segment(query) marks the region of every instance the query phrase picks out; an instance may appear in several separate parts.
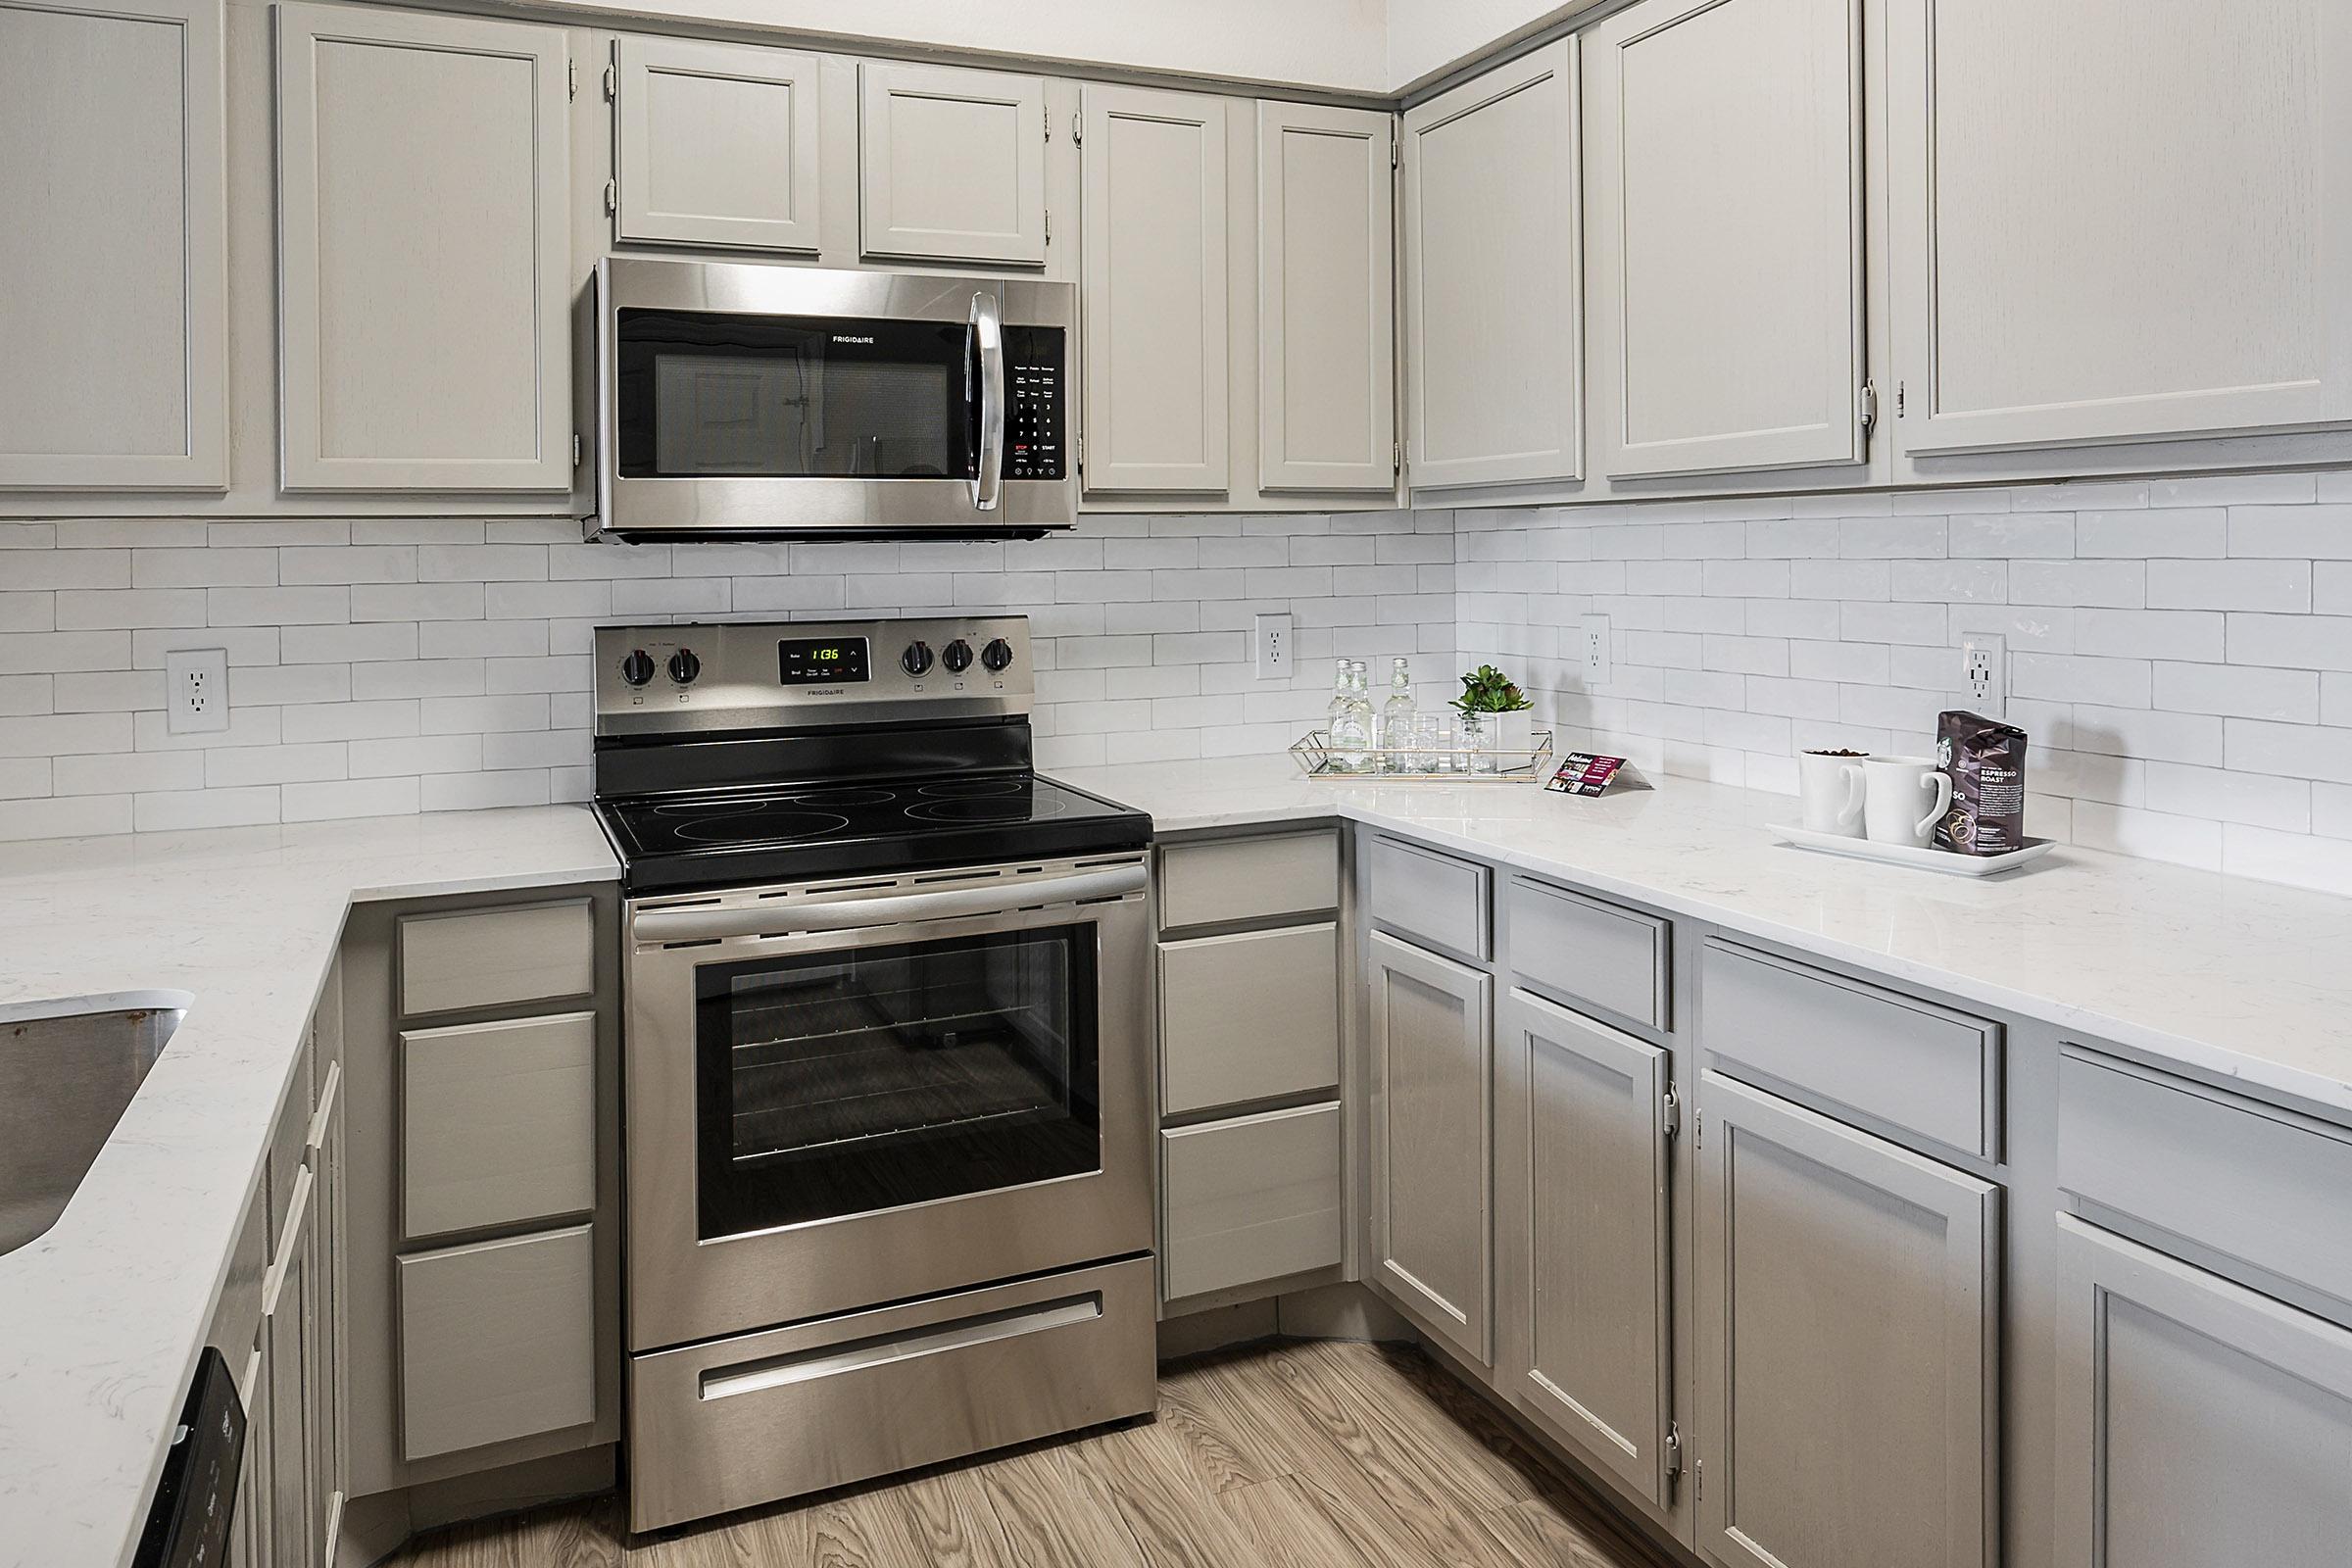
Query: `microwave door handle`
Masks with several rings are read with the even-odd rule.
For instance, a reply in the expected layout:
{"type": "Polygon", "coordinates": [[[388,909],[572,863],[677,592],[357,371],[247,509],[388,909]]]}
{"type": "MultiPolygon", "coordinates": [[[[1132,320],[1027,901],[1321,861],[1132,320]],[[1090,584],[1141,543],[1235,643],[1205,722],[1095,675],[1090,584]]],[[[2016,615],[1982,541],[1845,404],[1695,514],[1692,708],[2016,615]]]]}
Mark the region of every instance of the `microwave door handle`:
{"type": "Polygon", "coordinates": [[[976,292],[973,298],[969,329],[976,348],[979,368],[978,405],[979,445],[975,476],[972,482],[972,502],[977,511],[992,512],[1000,507],[1005,450],[1004,350],[1001,308],[994,293],[976,292]]]}

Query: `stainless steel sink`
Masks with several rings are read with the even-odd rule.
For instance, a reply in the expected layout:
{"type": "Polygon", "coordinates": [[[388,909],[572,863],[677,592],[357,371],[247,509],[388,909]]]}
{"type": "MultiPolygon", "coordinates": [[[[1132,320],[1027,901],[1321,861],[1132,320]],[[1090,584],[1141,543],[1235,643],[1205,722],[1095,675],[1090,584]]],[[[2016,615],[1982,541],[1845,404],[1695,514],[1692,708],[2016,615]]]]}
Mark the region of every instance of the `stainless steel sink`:
{"type": "Polygon", "coordinates": [[[47,1233],[63,1212],[133,1097],[194,999],[184,992],[148,992],[0,1008],[0,1255],[14,1250],[47,1233]]]}

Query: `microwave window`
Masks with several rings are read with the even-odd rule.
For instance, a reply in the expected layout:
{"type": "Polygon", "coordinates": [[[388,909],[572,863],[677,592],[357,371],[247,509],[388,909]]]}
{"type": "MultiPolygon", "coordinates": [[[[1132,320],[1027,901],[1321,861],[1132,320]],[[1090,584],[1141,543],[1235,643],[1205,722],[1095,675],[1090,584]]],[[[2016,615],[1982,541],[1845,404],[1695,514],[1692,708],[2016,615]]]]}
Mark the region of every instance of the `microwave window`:
{"type": "Polygon", "coordinates": [[[625,309],[619,313],[616,400],[619,471],[627,477],[811,477],[963,479],[974,473],[967,331],[961,323],[761,317],[625,309]]]}

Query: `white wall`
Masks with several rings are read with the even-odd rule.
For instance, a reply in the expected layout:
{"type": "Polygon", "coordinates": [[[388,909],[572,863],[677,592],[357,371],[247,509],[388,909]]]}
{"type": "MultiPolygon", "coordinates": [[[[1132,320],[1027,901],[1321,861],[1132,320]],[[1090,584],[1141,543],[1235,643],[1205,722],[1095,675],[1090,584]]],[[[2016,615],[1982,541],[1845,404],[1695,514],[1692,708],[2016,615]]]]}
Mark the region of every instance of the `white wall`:
{"type": "Polygon", "coordinates": [[[1481,53],[1505,36],[1592,8],[1601,0],[1578,0],[1566,5],[1553,0],[1387,0],[1385,75],[1391,90],[1398,90],[1481,53]]]}
{"type": "Polygon", "coordinates": [[[1390,90],[1385,0],[564,0],[570,11],[611,13],[618,26],[631,18],[680,18],[719,24],[776,28],[952,49],[981,51],[1378,93],[1390,90]]]}

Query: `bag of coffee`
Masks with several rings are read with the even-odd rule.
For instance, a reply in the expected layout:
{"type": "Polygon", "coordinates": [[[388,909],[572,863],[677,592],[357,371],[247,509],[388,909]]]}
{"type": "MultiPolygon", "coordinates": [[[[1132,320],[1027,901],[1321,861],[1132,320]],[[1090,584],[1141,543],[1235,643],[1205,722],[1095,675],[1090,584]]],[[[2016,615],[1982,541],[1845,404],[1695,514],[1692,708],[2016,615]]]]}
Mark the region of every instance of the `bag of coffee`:
{"type": "Polygon", "coordinates": [[[1936,848],[1984,857],[2024,848],[2025,765],[2028,738],[2022,729],[1965,710],[1946,710],[1939,715],[1936,756],[1938,766],[1951,780],[1951,807],[1936,827],[1934,838],[1936,848]]]}

